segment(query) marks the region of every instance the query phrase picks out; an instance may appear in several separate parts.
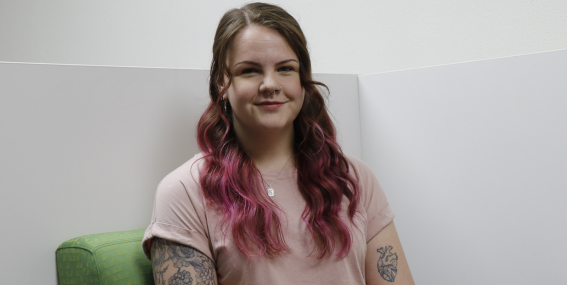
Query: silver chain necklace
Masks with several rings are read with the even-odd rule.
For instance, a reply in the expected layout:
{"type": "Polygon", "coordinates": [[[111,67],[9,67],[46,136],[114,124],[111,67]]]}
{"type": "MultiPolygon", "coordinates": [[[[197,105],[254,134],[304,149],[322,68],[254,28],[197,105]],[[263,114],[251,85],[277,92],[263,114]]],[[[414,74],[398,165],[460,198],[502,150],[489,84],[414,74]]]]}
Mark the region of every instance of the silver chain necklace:
{"type": "Polygon", "coordinates": [[[293,156],[292,154],[290,157],[283,166],[279,172],[276,177],[271,183],[267,183],[263,178],[262,174],[260,172],[261,178],[262,176],[262,181],[268,185],[267,192],[270,197],[272,197],[275,195],[275,191],[273,187],[271,186],[279,177],[281,173],[289,162],[293,156]]]}

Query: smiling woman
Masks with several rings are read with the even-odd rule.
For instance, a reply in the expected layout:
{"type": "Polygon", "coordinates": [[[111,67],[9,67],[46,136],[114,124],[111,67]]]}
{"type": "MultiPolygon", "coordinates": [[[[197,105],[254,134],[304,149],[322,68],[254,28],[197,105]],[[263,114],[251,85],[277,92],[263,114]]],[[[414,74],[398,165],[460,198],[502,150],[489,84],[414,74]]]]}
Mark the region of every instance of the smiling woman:
{"type": "MultiPolygon", "coordinates": [[[[234,128],[239,140],[256,137],[267,131],[273,134],[280,133],[280,138],[292,143],[293,135],[293,122],[299,113],[303,104],[304,94],[299,75],[300,64],[297,57],[287,41],[275,30],[257,25],[250,25],[237,33],[228,52],[227,64],[232,75],[232,81],[223,98],[228,101],[233,111],[232,115],[234,128]]],[[[244,145],[248,152],[257,149],[256,144],[260,142],[255,139],[244,145]]],[[[229,77],[225,75],[223,83],[229,83],[229,77]]]]}
{"type": "Polygon", "coordinates": [[[305,38],[296,20],[280,7],[261,3],[253,3],[228,11],[221,20],[215,36],[209,86],[210,103],[199,121],[197,132],[201,153],[165,177],[158,187],[152,220],[145,234],[143,244],[146,255],[152,257],[155,284],[228,284],[414,284],[392,220],[394,215],[381,188],[369,168],[361,161],[343,154],[337,142],[335,129],[325,106],[325,101],[317,87],[326,85],[312,80],[310,59],[305,38]]]}

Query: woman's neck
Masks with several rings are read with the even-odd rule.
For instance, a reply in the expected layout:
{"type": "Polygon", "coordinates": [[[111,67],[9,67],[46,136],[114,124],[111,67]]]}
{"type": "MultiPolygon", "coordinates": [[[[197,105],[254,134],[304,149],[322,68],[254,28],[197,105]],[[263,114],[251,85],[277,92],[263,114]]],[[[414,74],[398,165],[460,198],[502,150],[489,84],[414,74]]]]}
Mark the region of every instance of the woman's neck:
{"type": "Polygon", "coordinates": [[[236,129],[236,135],[239,142],[254,162],[257,168],[262,171],[279,170],[285,167],[286,168],[292,167],[295,165],[293,159],[290,160],[293,154],[293,125],[290,129],[284,130],[257,132],[259,131],[236,129]]]}

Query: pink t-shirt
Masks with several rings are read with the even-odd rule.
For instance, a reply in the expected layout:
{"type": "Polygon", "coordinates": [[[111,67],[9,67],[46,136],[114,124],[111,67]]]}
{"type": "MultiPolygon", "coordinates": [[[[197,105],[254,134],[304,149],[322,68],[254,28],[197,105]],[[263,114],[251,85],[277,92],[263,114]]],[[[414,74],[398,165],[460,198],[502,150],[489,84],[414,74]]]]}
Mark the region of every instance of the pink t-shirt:
{"type": "MultiPolygon", "coordinates": [[[[236,248],[229,234],[223,239],[221,228],[217,226],[219,214],[207,206],[199,184],[199,170],[205,160],[197,160],[203,156],[199,154],[166,176],[159,185],[156,194],[152,220],[145,233],[142,244],[148,258],[150,253],[148,240],[155,236],[193,247],[209,257],[215,264],[219,284],[325,284],[365,284],[365,268],[366,244],[388,224],[393,220],[394,214],[389,206],[383,191],[368,166],[356,158],[348,157],[349,161],[357,174],[361,188],[361,202],[359,208],[360,215],[355,215],[353,226],[344,211],[341,217],[350,227],[353,238],[351,250],[345,258],[339,259],[335,255],[318,259],[315,253],[311,254],[314,246],[309,229],[300,217],[306,204],[298,189],[295,168],[284,169],[272,186],[275,190],[275,196],[271,197],[285,213],[285,217],[280,216],[284,238],[291,251],[275,258],[260,257],[249,260],[236,248]]],[[[271,181],[275,179],[279,171],[267,171],[262,173],[264,180],[271,181]]],[[[344,198],[343,210],[347,208],[348,199],[344,198]]]]}

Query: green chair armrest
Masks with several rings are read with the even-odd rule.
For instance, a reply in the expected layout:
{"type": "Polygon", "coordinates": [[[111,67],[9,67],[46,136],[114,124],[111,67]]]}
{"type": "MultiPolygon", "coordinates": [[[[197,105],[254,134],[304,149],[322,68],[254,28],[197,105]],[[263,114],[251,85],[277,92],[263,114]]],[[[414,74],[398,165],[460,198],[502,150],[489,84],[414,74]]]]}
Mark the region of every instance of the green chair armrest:
{"type": "Polygon", "coordinates": [[[59,246],[56,252],[56,261],[59,281],[60,285],[129,285],[137,284],[148,285],[154,285],[151,263],[144,254],[141,246],[144,230],[135,230],[95,234],[78,237],[66,241],[59,246]]]}

